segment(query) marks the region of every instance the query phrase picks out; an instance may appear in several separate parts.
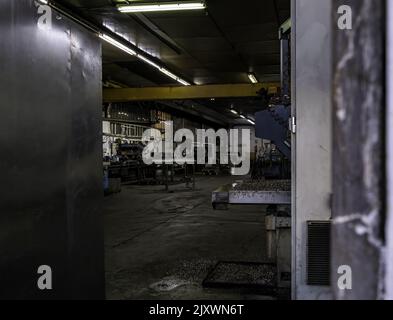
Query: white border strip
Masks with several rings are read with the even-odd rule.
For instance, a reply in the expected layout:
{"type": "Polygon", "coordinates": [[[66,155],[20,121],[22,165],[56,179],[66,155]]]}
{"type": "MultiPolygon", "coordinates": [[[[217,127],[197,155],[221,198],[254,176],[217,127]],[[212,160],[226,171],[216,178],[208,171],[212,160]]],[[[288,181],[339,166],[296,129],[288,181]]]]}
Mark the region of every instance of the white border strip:
{"type": "MultiPolygon", "coordinates": [[[[297,294],[298,287],[297,278],[297,269],[298,271],[297,262],[297,236],[296,201],[297,197],[296,190],[296,149],[296,136],[292,134],[291,149],[291,161],[292,165],[291,172],[292,172],[291,179],[291,191],[292,195],[291,214],[292,217],[291,226],[291,294],[292,300],[297,300],[298,295],[297,294]]],[[[297,36],[296,29],[297,23],[296,0],[291,0],[291,43],[290,41],[291,49],[291,117],[296,116],[296,46],[297,36]]]]}
{"type": "Polygon", "coordinates": [[[385,299],[389,300],[393,300],[393,1],[386,1],[387,9],[387,80],[386,78],[387,84],[387,112],[386,116],[387,140],[387,211],[386,236],[386,275],[385,279],[386,291],[385,299]]]}

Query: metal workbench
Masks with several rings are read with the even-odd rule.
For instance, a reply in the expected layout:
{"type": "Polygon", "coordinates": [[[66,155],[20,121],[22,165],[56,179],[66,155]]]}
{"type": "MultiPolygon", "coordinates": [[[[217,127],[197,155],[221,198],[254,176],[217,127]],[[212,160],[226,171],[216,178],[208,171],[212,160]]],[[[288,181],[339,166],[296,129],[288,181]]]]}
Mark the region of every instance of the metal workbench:
{"type": "Polygon", "coordinates": [[[212,192],[212,204],[215,209],[226,209],[227,205],[236,205],[243,204],[250,205],[254,204],[259,205],[291,205],[291,184],[290,180],[271,180],[249,181],[243,180],[245,181],[238,181],[230,185],[223,186],[212,192]]]}

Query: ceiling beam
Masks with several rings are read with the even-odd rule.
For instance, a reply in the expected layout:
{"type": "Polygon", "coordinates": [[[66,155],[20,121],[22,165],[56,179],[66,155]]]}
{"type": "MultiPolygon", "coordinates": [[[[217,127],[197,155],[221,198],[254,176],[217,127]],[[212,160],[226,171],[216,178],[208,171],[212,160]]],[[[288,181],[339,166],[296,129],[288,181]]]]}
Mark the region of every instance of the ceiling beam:
{"type": "Polygon", "coordinates": [[[222,98],[258,97],[260,92],[263,89],[276,91],[280,84],[273,82],[271,83],[243,84],[202,85],[172,87],[156,87],[134,88],[108,89],[103,89],[103,98],[104,102],[117,102],[140,101],[167,100],[180,100],[199,99],[222,98]]]}
{"type": "Polygon", "coordinates": [[[200,104],[191,102],[189,101],[185,101],[178,103],[174,101],[160,101],[160,103],[172,109],[175,109],[185,113],[189,114],[216,124],[222,127],[226,127],[232,122],[227,117],[215,112],[215,111],[204,106],[200,104]]]}

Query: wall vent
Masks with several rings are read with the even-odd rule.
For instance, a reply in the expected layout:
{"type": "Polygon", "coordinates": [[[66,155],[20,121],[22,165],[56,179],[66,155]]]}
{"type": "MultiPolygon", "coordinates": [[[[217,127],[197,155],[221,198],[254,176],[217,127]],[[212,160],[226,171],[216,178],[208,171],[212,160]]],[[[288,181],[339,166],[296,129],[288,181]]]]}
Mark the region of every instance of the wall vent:
{"type": "Polygon", "coordinates": [[[308,221],[307,224],[308,239],[307,258],[307,284],[311,286],[330,286],[330,237],[331,221],[308,221]]]}

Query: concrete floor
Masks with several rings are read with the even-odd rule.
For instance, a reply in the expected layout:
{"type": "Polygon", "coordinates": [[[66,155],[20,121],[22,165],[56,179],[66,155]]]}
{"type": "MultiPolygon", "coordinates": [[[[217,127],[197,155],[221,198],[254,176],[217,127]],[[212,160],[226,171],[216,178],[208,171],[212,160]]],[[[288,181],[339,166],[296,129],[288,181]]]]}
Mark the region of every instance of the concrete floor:
{"type": "Polygon", "coordinates": [[[222,289],[204,289],[201,284],[210,269],[220,260],[231,261],[265,262],[266,242],[263,207],[253,206],[233,206],[227,211],[214,211],[211,205],[211,191],[222,185],[232,182],[234,177],[197,177],[196,191],[186,191],[184,184],[170,188],[177,191],[172,193],[164,192],[162,186],[123,186],[122,192],[105,198],[105,231],[107,299],[270,299],[253,293],[248,290],[222,289]]]}

